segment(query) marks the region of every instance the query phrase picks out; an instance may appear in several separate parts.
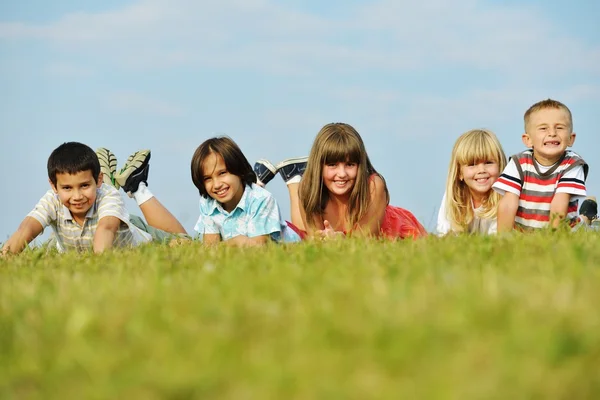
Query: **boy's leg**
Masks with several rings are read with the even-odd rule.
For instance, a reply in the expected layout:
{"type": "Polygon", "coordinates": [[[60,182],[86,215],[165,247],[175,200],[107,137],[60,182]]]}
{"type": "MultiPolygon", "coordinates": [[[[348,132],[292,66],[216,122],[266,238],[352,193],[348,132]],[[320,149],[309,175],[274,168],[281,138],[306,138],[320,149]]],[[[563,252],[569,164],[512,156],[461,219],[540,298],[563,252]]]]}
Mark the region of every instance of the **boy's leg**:
{"type": "Polygon", "coordinates": [[[121,170],[116,176],[116,180],[127,194],[131,197],[135,199],[146,220],[151,227],[170,233],[180,233],[187,234],[184,228],[181,224],[156,198],[147,187],[147,183],[149,168],[149,162],[151,154],[150,150],[142,150],[131,155],[121,170]]]}
{"type": "Polygon", "coordinates": [[[277,165],[277,169],[287,186],[290,198],[290,207],[291,221],[295,226],[301,230],[306,231],[300,210],[300,204],[298,191],[301,178],[307,166],[308,157],[288,159],[281,162],[277,165]]]}
{"type": "Polygon", "coordinates": [[[153,241],[163,243],[171,242],[172,240],[180,238],[184,238],[191,239],[187,234],[177,233],[170,233],[166,231],[159,229],[155,228],[147,223],[140,217],[136,215],[131,215],[129,220],[131,224],[135,226],[144,232],[149,233],[151,236],[153,241]]]}
{"type": "Polygon", "coordinates": [[[141,207],[140,208],[149,225],[155,228],[171,233],[180,233],[187,234],[187,232],[178,220],[168,210],[168,209],[161,204],[156,197],[152,197],[138,206],[141,207]]]}

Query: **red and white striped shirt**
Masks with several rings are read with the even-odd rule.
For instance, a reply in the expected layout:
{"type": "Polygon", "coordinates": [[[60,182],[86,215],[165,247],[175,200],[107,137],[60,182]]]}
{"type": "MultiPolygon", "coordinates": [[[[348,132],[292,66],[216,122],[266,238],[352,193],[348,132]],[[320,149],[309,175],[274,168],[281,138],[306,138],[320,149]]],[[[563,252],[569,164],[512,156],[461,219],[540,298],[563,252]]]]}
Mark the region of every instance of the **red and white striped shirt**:
{"type": "Polygon", "coordinates": [[[493,186],[493,189],[503,195],[507,192],[513,193],[519,196],[519,204],[515,220],[516,226],[527,230],[543,228],[548,225],[550,216],[550,206],[555,193],[567,193],[571,195],[566,216],[567,220],[573,221],[577,219],[578,202],[579,197],[586,196],[585,182],[588,170],[588,166],[580,156],[571,151],[566,151],[563,157],[553,165],[549,167],[543,166],[536,162],[533,155],[533,150],[530,149],[511,157],[509,163],[493,186]]]}

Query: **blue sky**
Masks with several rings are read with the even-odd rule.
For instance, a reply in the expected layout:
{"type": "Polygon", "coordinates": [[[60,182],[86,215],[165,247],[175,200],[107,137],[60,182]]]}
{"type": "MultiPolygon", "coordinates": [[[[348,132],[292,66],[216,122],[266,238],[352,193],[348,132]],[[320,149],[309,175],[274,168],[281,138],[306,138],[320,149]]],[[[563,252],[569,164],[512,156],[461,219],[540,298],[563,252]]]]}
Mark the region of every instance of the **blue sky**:
{"type": "MultiPolygon", "coordinates": [[[[250,161],[265,157],[274,161],[307,154],[316,134],[325,123],[342,121],[352,124],[362,135],[373,163],[388,181],[392,204],[407,208],[432,230],[443,193],[452,143],[465,130],[482,127],[495,131],[508,155],[521,151],[522,115],[531,104],[549,97],[565,102],[572,110],[577,138],[574,148],[591,166],[587,184],[589,194],[600,195],[597,167],[600,160],[596,118],[600,104],[600,31],[597,24],[600,2],[517,1],[439,0],[323,1],[223,0],[60,1],[30,1],[0,3],[0,166],[2,173],[0,241],[9,236],[48,188],[46,168],[47,155],[62,142],[74,140],[112,149],[121,162],[137,148],[152,148],[149,186],[190,232],[197,217],[198,194],[190,178],[189,164],[195,147],[214,134],[229,134],[240,146],[250,161]]],[[[285,218],[289,216],[287,190],[278,177],[268,186],[279,201],[285,218]]],[[[134,200],[126,199],[130,212],[140,214],[134,200]]]]}

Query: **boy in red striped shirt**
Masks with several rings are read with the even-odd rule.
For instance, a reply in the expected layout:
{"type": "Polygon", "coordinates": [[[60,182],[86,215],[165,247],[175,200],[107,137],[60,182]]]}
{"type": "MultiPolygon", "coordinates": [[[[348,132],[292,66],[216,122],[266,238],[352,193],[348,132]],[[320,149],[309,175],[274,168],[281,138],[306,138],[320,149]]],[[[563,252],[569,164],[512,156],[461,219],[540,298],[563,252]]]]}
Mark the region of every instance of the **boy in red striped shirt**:
{"type": "Polygon", "coordinates": [[[492,188],[504,196],[499,202],[498,217],[498,232],[510,231],[514,228],[528,230],[544,228],[548,226],[557,227],[565,217],[572,226],[577,222],[578,200],[586,196],[585,182],[589,166],[578,154],[566,149],[574,144],[576,135],[573,131],[572,114],[564,104],[555,100],[548,99],[536,103],[527,110],[524,116],[525,132],[522,136],[523,143],[530,149],[513,156],[497,181],[492,188]]]}

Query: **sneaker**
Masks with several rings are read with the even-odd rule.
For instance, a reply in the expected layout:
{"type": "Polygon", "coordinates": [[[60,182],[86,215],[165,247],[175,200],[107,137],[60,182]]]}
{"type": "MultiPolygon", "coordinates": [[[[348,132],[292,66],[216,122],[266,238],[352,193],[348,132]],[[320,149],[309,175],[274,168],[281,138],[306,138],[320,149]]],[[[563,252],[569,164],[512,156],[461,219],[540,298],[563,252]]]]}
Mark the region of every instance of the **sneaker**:
{"type": "Polygon", "coordinates": [[[259,184],[264,186],[274,178],[276,173],[277,173],[277,169],[272,163],[265,159],[261,159],[254,163],[253,169],[257,177],[259,184]]]}
{"type": "Polygon", "coordinates": [[[131,198],[138,189],[140,182],[144,182],[148,186],[147,182],[149,170],[149,161],[151,157],[151,150],[141,150],[135,152],[130,156],[122,168],[116,176],[116,180],[131,198]]]}
{"type": "Polygon", "coordinates": [[[597,202],[595,197],[586,197],[584,201],[582,202],[579,213],[587,217],[590,222],[598,218],[598,207],[597,202]]]}
{"type": "Polygon", "coordinates": [[[107,184],[111,185],[117,189],[121,186],[116,181],[116,177],[117,159],[115,155],[108,149],[102,147],[95,150],[100,163],[101,171],[104,175],[103,182],[107,184]]]}
{"type": "Polygon", "coordinates": [[[308,157],[302,157],[298,158],[292,158],[284,160],[277,165],[277,170],[280,174],[286,183],[293,178],[297,176],[301,177],[306,169],[308,157]]]}

